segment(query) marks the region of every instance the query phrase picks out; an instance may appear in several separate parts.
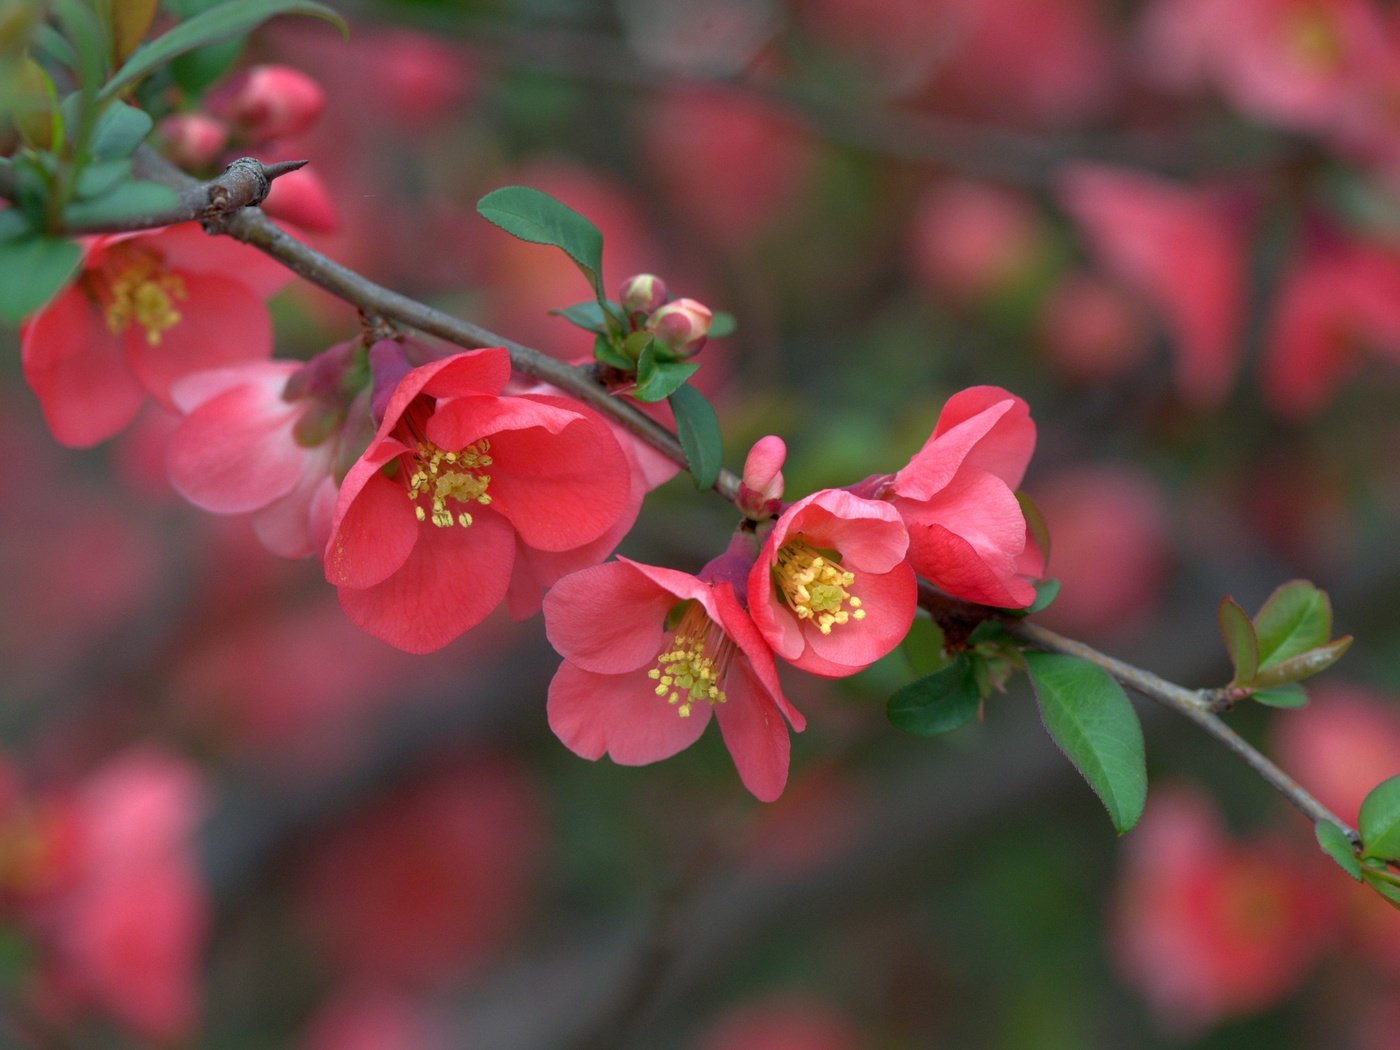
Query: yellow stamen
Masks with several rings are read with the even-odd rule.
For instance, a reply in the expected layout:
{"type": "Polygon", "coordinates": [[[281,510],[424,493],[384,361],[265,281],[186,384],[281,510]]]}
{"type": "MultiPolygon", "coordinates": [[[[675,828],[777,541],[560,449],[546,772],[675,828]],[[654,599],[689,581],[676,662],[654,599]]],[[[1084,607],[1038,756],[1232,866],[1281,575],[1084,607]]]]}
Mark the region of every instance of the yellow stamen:
{"type": "Polygon", "coordinates": [[[829,635],[833,627],[864,618],[866,613],[861,607],[861,600],[847,590],[855,583],[855,573],[841,569],[839,556],[819,551],[798,535],[789,539],[779,550],[772,574],[779,595],[799,620],[811,620],[822,634],[829,635]]]}
{"type": "Polygon", "coordinates": [[[115,266],[106,270],[102,297],[105,302],[104,316],[108,331],[117,336],[134,323],[145,330],[146,341],[152,346],[160,345],[164,333],[179,323],[183,315],[172,304],[188,297],[184,280],[167,270],[155,254],[134,248],[124,252],[113,249],[115,266]]]}
{"type": "Polygon", "coordinates": [[[687,602],[682,616],[656,659],[656,664],[648,673],[648,678],[657,682],[654,692],[677,709],[679,717],[688,718],[695,704],[706,702],[712,705],[726,702],[726,694],[720,687],[734,650],[734,644],[717,624],[711,620],[698,602],[687,602]]]}
{"type": "Polygon", "coordinates": [[[484,506],[492,503],[488,490],[491,476],[480,471],[494,463],[488,454],[489,440],[482,439],[459,451],[447,451],[426,440],[419,440],[413,458],[413,468],[407,479],[409,499],[415,501],[415,515],[420,522],[429,520],[436,527],[471,526],[473,516],[465,511],[454,511],[447,506],[449,500],[459,504],[475,503],[484,506]]]}

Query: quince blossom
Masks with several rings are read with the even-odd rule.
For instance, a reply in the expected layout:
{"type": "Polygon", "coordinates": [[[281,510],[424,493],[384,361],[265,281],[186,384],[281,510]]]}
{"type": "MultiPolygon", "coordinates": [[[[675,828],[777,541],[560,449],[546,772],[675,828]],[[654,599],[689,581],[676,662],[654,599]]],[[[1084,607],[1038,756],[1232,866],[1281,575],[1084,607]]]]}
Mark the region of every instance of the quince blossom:
{"type": "Polygon", "coordinates": [[[393,390],[376,436],[343,480],[325,553],[326,578],[338,587],[342,606],[356,625],[410,653],[434,651],[482,621],[506,596],[515,562],[516,542],[543,553],[568,551],[590,544],[609,531],[628,506],[629,466],[604,422],[575,401],[546,395],[499,396],[511,376],[507,351],[493,348],[454,355],[409,371],[393,390]]]}
{"type": "Polygon", "coordinates": [[[729,580],[712,581],[678,571],[620,559],[564,577],[544,597],[547,638],[565,659],[550,685],[547,708],[550,726],[563,743],[580,756],[594,761],[606,753],[621,765],[645,765],[674,755],[698,739],[713,714],[745,787],[763,802],[779,798],[785,785],[789,762],[788,724],[800,732],[806,721],[783,697],[771,651],[741,605],[729,580]]]}
{"type": "Polygon", "coordinates": [[[130,423],[148,396],[173,410],[172,385],[193,372],[269,356],[272,349],[272,328],[264,303],[291,275],[257,251],[227,239],[207,237],[195,223],[187,223],[147,233],[98,237],[89,241],[79,276],[26,323],[21,349],[24,377],[37,397],[52,433],[60,443],[75,447],[89,447],[116,435],[130,423]]]}
{"type": "Polygon", "coordinates": [[[839,490],[822,490],[794,504],[776,521],[748,578],[748,608],[757,628],[775,653],[807,672],[836,678],[855,673],[891,651],[904,638],[914,617],[917,599],[916,576],[905,559],[909,537],[897,511],[887,504],[864,499],[839,490]]]}

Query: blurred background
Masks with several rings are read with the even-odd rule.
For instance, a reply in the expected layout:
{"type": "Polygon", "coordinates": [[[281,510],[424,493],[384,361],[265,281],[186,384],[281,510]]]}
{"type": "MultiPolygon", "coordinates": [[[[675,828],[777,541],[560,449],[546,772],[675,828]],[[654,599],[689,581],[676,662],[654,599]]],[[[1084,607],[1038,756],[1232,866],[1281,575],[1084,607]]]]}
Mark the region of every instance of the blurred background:
{"type": "MultiPolygon", "coordinates": [[[[715,733],[667,763],[636,770],[576,759],[547,730],[543,697],[556,662],[539,621],[499,616],[430,658],[400,654],[349,625],[315,561],[283,561],[263,550],[244,519],[211,517],[183,503],[164,479],[169,420],[153,409],[117,440],[81,454],[57,447],[19,373],[17,331],[0,329],[0,886],[0,1040],[5,1046],[348,1050],[677,1047],[698,1050],[1153,1047],[1400,1048],[1400,918],[1319,854],[1307,823],[1214,742],[1174,715],[1142,705],[1152,785],[1144,823],[1119,842],[1094,797],[1045,735],[1023,681],[987,704],[983,722],[936,741],[903,737],[885,722],[884,700],[928,658],[915,642],[850,681],[784,678],[811,727],[795,739],[787,794],[765,807],[744,792],[715,733]]],[[[1001,384],[1029,400],[1041,437],[1025,487],[1045,512],[1061,594],[1042,622],[1189,686],[1222,685],[1231,675],[1214,619],[1223,594],[1254,611],[1278,583],[1302,575],[1328,590],[1353,648],[1300,711],[1237,710],[1229,720],[1349,821],[1367,790],[1400,765],[1400,11],[1381,0],[583,0],[361,2],[335,4],[353,26],[348,45],[325,23],[280,19],[255,35],[236,67],[287,64],[323,86],[326,107],[312,130],[262,144],[267,159],[310,158],[308,171],[278,182],[269,206],[325,252],[374,279],[566,359],[587,355],[591,338],[546,313],[589,294],[562,254],[513,240],[474,215],[477,198],[502,184],[535,185],[589,216],[605,233],[605,288],[643,271],[739,320],[739,333],[705,348],[700,382],[721,410],[729,467],[764,433],[786,438],[788,497],[897,469],[926,438],[946,396],[969,384],[1001,384]]],[[[733,511],[682,477],[654,492],[622,553],[693,572],[725,546],[733,511]]],[[[296,283],[272,300],[279,356],[307,357],[359,331],[353,310],[296,283]]],[[[163,123],[167,152],[193,146],[163,123]]]]}

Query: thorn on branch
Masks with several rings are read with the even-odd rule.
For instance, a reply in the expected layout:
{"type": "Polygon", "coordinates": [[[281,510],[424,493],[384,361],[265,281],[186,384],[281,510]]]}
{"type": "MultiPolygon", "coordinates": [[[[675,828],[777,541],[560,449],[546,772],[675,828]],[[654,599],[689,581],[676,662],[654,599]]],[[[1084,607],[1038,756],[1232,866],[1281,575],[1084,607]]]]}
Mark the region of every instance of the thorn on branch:
{"type": "Polygon", "coordinates": [[[207,203],[201,218],[209,232],[217,232],[210,228],[212,219],[244,208],[257,206],[267,197],[274,179],[306,166],[307,160],[285,161],[267,165],[252,157],[242,157],[231,162],[222,174],[206,183],[207,203]]]}

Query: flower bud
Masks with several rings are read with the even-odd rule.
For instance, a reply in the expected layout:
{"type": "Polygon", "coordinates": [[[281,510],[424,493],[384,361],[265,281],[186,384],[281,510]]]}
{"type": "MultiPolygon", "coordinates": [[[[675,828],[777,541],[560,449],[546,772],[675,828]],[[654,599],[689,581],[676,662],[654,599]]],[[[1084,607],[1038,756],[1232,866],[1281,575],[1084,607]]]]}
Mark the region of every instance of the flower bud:
{"type": "Polygon", "coordinates": [[[251,69],[229,87],[211,108],[237,125],[248,141],[256,143],[301,134],[312,126],[324,108],[325,94],[319,84],[298,70],[278,65],[261,65],[251,69]]]}
{"type": "Polygon", "coordinates": [[[226,148],[229,130],[222,121],[201,113],[181,113],[167,116],[160,122],[159,133],[165,145],[166,156],[178,166],[188,169],[203,169],[213,165],[226,148]]]}
{"type": "Polygon", "coordinates": [[[668,292],[665,284],[660,277],[650,274],[641,274],[629,278],[622,286],[620,299],[624,309],[629,316],[634,313],[650,314],[666,303],[668,298],[668,292]]]}
{"type": "Polygon", "coordinates": [[[756,521],[764,520],[779,513],[784,489],[784,480],[781,469],[785,460],[786,449],[784,441],[779,436],[769,435],[756,442],[746,458],[736,503],[746,517],[756,521]]]}
{"type": "Polygon", "coordinates": [[[651,332],[656,342],[679,357],[689,357],[698,352],[703,346],[710,328],[712,317],[709,308],[694,300],[686,298],[668,304],[655,311],[647,322],[647,330],[651,332]]]}

